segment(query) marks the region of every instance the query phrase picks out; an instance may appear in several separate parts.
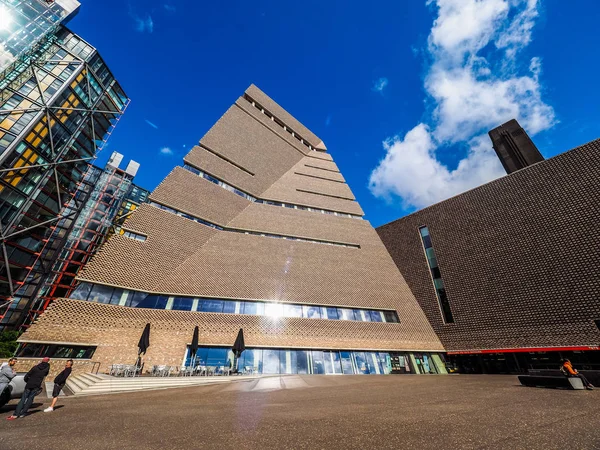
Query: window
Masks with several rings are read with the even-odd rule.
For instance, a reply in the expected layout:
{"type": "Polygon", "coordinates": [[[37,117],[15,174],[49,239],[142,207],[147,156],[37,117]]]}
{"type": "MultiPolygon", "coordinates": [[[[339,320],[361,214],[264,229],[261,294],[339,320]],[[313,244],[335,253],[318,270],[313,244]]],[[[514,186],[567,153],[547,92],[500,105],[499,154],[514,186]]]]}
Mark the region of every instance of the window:
{"type": "Polygon", "coordinates": [[[443,320],[445,324],[454,323],[453,316],[448,298],[446,292],[441,273],[434,250],[430,234],[427,226],[419,228],[419,232],[422,242],[433,283],[443,320]]]}
{"type": "Polygon", "coordinates": [[[306,318],[314,318],[318,319],[321,318],[320,312],[320,308],[318,307],[311,306],[307,305],[303,305],[303,317],[306,318]]]}
{"type": "Polygon", "coordinates": [[[99,303],[104,303],[106,304],[110,302],[110,299],[114,290],[113,286],[108,286],[96,284],[91,291],[88,300],[99,303]]]}
{"type": "Polygon", "coordinates": [[[326,314],[326,318],[330,320],[338,320],[338,313],[337,308],[333,307],[327,307],[325,308],[326,314]]]}
{"type": "Polygon", "coordinates": [[[283,307],[284,311],[283,313],[285,317],[302,317],[302,306],[300,305],[288,304],[284,304],[283,307]]]}
{"type": "Polygon", "coordinates": [[[90,291],[93,285],[89,283],[81,282],[78,287],[71,293],[70,298],[80,300],[87,300],[90,291]]]}
{"type": "Polygon", "coordinates": [[[394,323],[398,323],[400,322],[397,314],[395,311],[384,311],[385,321],[387,322],[394,323]]]}
{"type": "Polygon", "coordinates": [[[221,300],[203,300],[202,305],[200,311],[204,312],[208,312],[221,313],[223,310],[224,302],[221,300]]]}
{"type": "Polygon", "coordinates": [[[338,316],[339,320],[355,320],[354,317],[354,313],[352,309],[342,308],[338,308],[338,316]]]}
{"type": "Polygon", "coordinates": [[[382,312],[380,311],[370,311],[370,315],[371,321],[376,322],[382,322],[384,321],[384,317],[382,312]]]}
{"type": "Polygon", "coordinates": [[[54,358],[77,359],[90,359],[93,355],[96,349],[96,346],[77,346],[61,345],[38,343],[21,343],[16,353],[16,356],[25,358],[29,357],[36,358],[49,357],[54,358]]]}
{"type": "Polygon", "coordinates": [[[244,314],[258,315],[262,315],[264,312],[264,303],[246,301],[248,302],[244,302],[244,314]]]}
{"type": "Polygon", "coordinates": [[[279,317],[283,316],[283,305],[279,303],[266,303],[265,306],[265,313],[263,313],[267,316],[275,317],[279,317]]]}
{"type": "Polygon", "coordinates": [[[191,311],[192,303],[193,299],[184,297],[175,297],[173,300],[172,310],[174,310],[191,311]]]}

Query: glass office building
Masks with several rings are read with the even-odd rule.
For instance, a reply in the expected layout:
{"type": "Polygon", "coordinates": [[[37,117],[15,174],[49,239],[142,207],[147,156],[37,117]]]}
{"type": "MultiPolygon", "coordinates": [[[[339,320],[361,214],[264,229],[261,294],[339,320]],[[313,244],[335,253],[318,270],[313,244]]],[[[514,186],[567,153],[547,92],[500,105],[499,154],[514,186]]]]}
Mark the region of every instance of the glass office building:
{"type": "Polygon", "coordinates": [[[90,184],[85,181],[91,161],[102,147],[130,101],[95,48],[60,24],[77,12],[78,3],[71,1],[41,2],[36,0],[24,1],[3,0],[0,4],[3,11],[0,39],[5,63],[0,83],[0,328],[18,328],[32,319],[29,314],[34,297],[50,269],[80,209],[91,192],[90,184]],[[77,203],[75,208],[69,206],[72,202],[77,203]]]}

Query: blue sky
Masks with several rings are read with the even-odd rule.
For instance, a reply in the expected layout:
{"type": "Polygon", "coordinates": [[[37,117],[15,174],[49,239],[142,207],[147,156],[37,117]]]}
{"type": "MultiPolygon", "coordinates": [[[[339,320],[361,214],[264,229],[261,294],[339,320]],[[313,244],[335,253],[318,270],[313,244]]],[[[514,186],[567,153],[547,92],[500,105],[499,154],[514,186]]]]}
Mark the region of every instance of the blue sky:
{"type": "Polygon", "coordinates": [[[252,82],[258,86],[323,139],[374,227],[378,226],[503,174],[485,132],[490,128],[515,116],[523,123],[546,158],[600,137],[599,40],[600,5],[594,0],[567,2],[556,0],[457,0],[356,2],[307,0],[303,2],[259,1],[202,2],[177,0],[161,1],[84,1],[80,11],[69,26],[99,50],[132,101],[97,162],[103,164],[113,149],[142,164],[135,182],[152,190],[252,82]]]}

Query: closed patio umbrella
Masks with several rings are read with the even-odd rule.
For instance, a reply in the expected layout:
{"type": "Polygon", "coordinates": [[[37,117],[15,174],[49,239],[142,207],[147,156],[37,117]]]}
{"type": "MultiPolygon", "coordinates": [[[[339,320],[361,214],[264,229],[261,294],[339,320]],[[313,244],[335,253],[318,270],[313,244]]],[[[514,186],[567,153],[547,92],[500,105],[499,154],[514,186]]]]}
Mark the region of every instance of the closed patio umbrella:
{"type": "Polygon", "coordinates": [[[237,367],[238,359],[241,355],[245,348],[244,336],[242,327],[240,329],[234,344],[232,348],[234,355],[234,361],[232,369],[237,373],[237,367]]]}
{"type": "Polygon", "coordinates": [[[199,328],[197,325],[194,329],[193,335],[190,347],[190,355],[191,367],[195,367],[196,356],[198,349],[199,345],[199,328]]]}
{"type": "Polygon", "coordinates": [[[138,358],[136,362],[136,367],[140,368],[140,370],[142,366],[141,361],[141,354],[145,354],[150,345],[150,323],[147,323],[145,327],[138,343],[138,358]]]}

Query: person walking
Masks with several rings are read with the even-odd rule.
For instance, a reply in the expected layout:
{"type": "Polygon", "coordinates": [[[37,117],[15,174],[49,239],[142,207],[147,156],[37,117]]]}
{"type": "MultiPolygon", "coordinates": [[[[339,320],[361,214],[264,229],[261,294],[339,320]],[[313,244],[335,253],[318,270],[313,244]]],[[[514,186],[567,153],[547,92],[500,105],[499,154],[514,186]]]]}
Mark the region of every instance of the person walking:
{"type": "Polygon", "coordinates": [[[564,374],[568,377],[575,377],[580,378],[585,388],[589,390],[593,390],[594,386],[590,383],[584,375],[580,374],[577,370],[572,367],[572,363],[567,359],[565,359],[561,368],[564,374]]]}
{"type": "Polygon", "coordinates": [[[73,360],[69,359],[66,363],[65,369],[59,374],[55,377],[54,382],[54,386],[52,395],[53,399],[51,404],[48,408],[44,409],[44,412],[51,412],[53,411],[61,391],[64,387],[67,380],[71,373],[73,364],[73,360]]]}
{"type": "Polygon", "coordinates": [[[16,375],[16,371],[14,369],[15,363],[16,365],[17,359],[12,357],[7,364],[3,364],[0,368],[0,397],[11,381],[16,375]]]}
{"type": "Polygon", "coordinates": [[[24,380],[26,383],[25,389],[21,398],[15,410],[14,414],[6,418],[9,420],[13,420],[24,417],[27,413],[32,404],[34,399],[42,390],[41,386],[44,379],[49,373],[50,366],[48,357],[44,357],[41,363],[35,366],[25,375],[24,380]]]}

